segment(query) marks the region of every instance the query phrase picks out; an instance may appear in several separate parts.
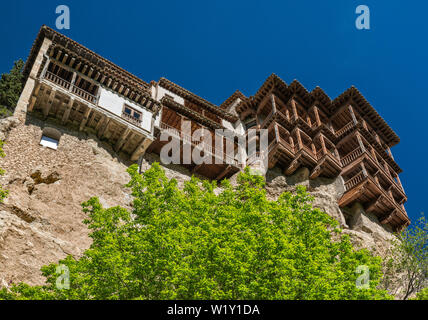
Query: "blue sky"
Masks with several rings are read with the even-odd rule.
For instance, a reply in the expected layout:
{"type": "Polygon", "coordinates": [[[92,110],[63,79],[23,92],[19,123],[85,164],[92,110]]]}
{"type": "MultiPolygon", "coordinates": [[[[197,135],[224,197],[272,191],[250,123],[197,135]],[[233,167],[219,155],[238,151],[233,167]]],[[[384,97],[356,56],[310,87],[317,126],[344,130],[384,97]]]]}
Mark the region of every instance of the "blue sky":
{"type": "Polygon", "coordinates": [[[428,154],[427,141],[428,108],[425,96],[428,73],[428,24],[426,20],[428,1],[341,0],[329,1],[204,1],[64,1],[13,1],[0,3],[2,51],[0,49],[0,72],[8,72],[13,61],[19,58],[26,59],[34,39],[42,23],[55,28],[55,8],[64,3],[71,9],[71,29],[61,32],[147,81],[166,77],[218,105],[237,89],[247,95],[253,95],[266,78],[273,72],[289,83],[294,79],[299,80],[309,91],[318,85],[333,99],[351,85],[355,85],[401,138],[401,143],[392,149],[396,160],[404,171],[400,176],[409,199],[406,206],[410,218],[414,220],[426,207],[425,183],[428,179],[428,171],[424,169],[428,154]],[[371,15],[371,30],[357,30],[355,26],[355,8],[361,4],[368,5],[371,15]]]}

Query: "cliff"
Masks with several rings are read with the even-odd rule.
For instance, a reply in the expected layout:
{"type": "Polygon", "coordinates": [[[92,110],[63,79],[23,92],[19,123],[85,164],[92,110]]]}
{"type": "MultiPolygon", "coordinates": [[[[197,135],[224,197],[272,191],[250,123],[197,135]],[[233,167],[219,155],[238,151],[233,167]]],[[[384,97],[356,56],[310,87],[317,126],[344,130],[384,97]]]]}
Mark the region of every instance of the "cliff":
{"type": "MultiPolygon", "coordinates": [[[[58,150],[52,150],[39,145],[42,132],[47,123],[29,115],[22,122],[14,118],[0,120],[0,139],[5,140],[5,158],[0,160],[0,167],[7,171],[0,181],[3,186],[10,191],[10,195],[0,207],[0,286],[23,281],[32,284],[40,284],[44,281],[39,270],[41,266],[57,261],[69,254],[79,257],[90,244],[87,228],[82,222],[85,217],[80,204],[93,196],[98,196],[104,206],[122,206],[129,207],[131,200],[129,192],[124,186],[129,179],[125,169],[131,164],[120,154],[116,154],[110,146],[98,140],[96,136],[83,132],[79,132],[76,128],[57,125],[53,122],[47,125],[61,131],[61,137],[58,150]]],[[[309,171],[304,167],[291,176],[284,176],[280,170],[276,168],[267,172],[267,192],[273,200],[286,190],[293,191],[297,184],[304,184],[315,198],[314,206],[322,209],[337,220],[356,246],[369,248],[378,254],[384,255],[387,251],[392,234],[380,224],[376,217],[367,215],[361,207],[357,205],[343,213],[336,203],[343,192],[343,182],[340,177],[336,179],[319,178],[312,180],[308,179],[309,171]]],[[[169,166],[164,168],[169,178],[175,177],[181,184],[190,177],[190,173],[181,166],[169,166]]],[[[141,165],[142,171],[159,158],[154,154],[146,154],[141,165]]]]}

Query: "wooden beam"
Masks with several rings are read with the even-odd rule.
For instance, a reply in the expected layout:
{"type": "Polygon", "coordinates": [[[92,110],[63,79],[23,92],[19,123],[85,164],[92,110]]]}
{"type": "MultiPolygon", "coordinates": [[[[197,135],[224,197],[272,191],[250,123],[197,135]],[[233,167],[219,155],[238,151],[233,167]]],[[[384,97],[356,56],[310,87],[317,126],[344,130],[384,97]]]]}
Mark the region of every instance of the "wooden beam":
{"type": "Polygon", "coordinates": [[[314,112],[317,125],[318,126],[322,125],[321,124],[321,122],[319,114],[318,107],[316,106],[314,106],[314,112]]]}
{"type": "Polygon", "coordinates": [[[67,58],[68,60],[68,54],[66,54],[68,53],[64,54],[64,56],[62,60],[62,63],[65,64],[66,64],[67,58]]]}
{"type": "Polygon", "coordinates": [[[272,111],[273,116],[277,111],[277,107],[276,106],[274,94],[271,94],[272,111]]]}
{"type": "Polygon", "coordinates": [[[360,163],[360,164],[364,177],[367,177],[368,175],[367,171],[363,162],[362,160],[360,163]]]}
{"type": "Polygon", "coordinates": [[[380,195],[375,201],[371,203],[365,211],[369,213],[370,212],[371,212],[382,202],[384,198],[383,195],[380,195]]]}
{"type": "Polygon", "coordinates": [[[38,82],[33,92],[30,102],[29,107],[28,105],[27,111],[32,112],[33,109],[36,103],[39,91],[40,91],[41,86],[40,82],[38,82]]]}
{"type": "Polygon", "coordinates": [[[52,89],[47,102],[45,106],[43,108],[43,114],[45,118],[47,118],[49,114],[49,112],[51,108],[55,98],[56,93],[56,89],[52,88],[52,89]]]}
{"type": "Polygon", "coordinates": [[[382,225],[383,224],[386,224],[392,221],[392,220],[395,214],[396,210],[395,208],[388,216],[380,221],[382,225]]]}
{"type": "Polygon", "coordinates": [[[98,138],[101,139],[102,139],[105,133],[106,132],[111,120],[112,119],[107,117],[103,124],[98,133],[98,138]]]}
{"type": "Polygon", "coordinates": [[[62,118],[62,124],[64,124],[66,123],[68,119],[74,103],[74,99],[72,98],[71,97],[67,105],[62,118]]]}
{"type": "Polygon", "coordinates": [[[314,168],[309,177],[310,179],[314,179],[318,177],[321,174],[322,170],[322,164],[318,165],[314,168]]]}
{"type": "Polygon", "coordinates": [[[280,140],[280,136],[279,133],[278,124],[276,122],[274,123],[275,137],[277,142],[281,141],[280,140]]]}
{"type": "Polygon", "coordinates": [[[137,148],[136,148],[131,157],[131,161],[135,161],[139,159],[139,157],[143,155],[152,142],[150,139],[146,138],[143,139],[143,140],[137,148]]]}
{"type": "Polygon", "coordinates": [[[216,181],[217,179],[217,181],[222,179],[223,178],[229,173],[232,168],[231,164],[230,166],[229,164],[215,179],[216,181]]]}
{"type": "Polygon", "coordinates": [[[324,137],[321,133],[320,138],[321,144],[323,152],[323,154],[327,154],[327,151],[324,139],[324,137]]]}
{"type": "Polygon", "coordinates": [[[122,148],[128,137],[130,133],[132,133],[130,128],[128,127],[127,126],[116,143],[114,148],[115,152],[119,152],[122,148]]]}
{"type": "Polygon", "coordinates": [[[192,175],[193,173],[197,173],[197,171],[206,163],[201,163],[201,164],[194,166],[191,171],[192,175]]]}
{"type": "Polygon", "coordinates": [[[96,132],[99,132],[100,129],[102,124],[105,122],[107,117],[105,115],[101,115],[101,117],[97,124],[95,128],[96,132]]]}
{"type": "Polygon", "coordinates": [[[298,115],[297,110],[296,103],[293,97],[291,100],[291,104],[293,115],[294,120],[297,120],[298,119],[298,115]]]}
{"type": "Polygon", "coordinates": [[[86,124],[88,120],[89,115],[92,110],[89,106],[86,106],[87,109],[85,110],[82,121],[79,128],[79,131],[82,131],[85,127],[86,124]]]}
{"type": "Polygon", "coordinates": [[[58,50],[56,58],[57,61],[61,61],[59,59],[62,53],[62,50],[58,50]]]}
{"type": "Polygon", "coordinates": [[[357,132],[356,131],[356,136],[360,147],[363,153],[367,150],[366,149],[362,141],[360,134],[357,132]]]}
{"type": "Polygon", "coordinates": [[[299,150],[300,149],[303,147],[303,143],[301,137],[300,131],[298,128],[296,131],[298,146],[299,150]]]}
{"type": "Polygon", "coordinates": [[[290,175],[299,167],[300,163],[300,157],[301,155],[298,156],[298,157],[294,159],[288,167],[287,167],[285,171],[284,170],[285,175],[290,175]]]}

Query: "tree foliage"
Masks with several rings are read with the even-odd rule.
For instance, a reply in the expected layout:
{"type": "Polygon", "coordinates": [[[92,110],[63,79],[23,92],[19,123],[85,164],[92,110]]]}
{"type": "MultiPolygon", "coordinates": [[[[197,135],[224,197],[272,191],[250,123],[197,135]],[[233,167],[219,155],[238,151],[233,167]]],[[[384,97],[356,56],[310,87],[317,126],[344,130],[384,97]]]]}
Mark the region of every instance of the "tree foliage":
{"type": "Polygon", "coordinates": [[[92,245],[78,261],[70,256],[58,263],[69,267],[70,288],[59,290],[56,285],[58,281],[57,263],[42,268],[43,274],[47,279],[47,285],[35,287],[22,284],[0,291],[0,298],[7,299],[391,299],[385,291],[376,289],[381,277],[381,260],[365,250],[354,250],[347,235],[341,235],[336,221],[318,209],[314,209],[311,204],[312,199],[303,187],[298,187],[296,194],[283,193],[276,202],[267,199],[263,177],[251,175],[248,169],[239,175],[237,186],[224,179],[219,190],[215,182],[201,181],[195,178],[185,183],[184,189],[179,188],[176,179],[169,180],[159,165],[155,164],[140,176],[136,165],[127,169],[131,177],[129,184],[134,198],[132,212],[120,207],[103,208],[98,199],[94,197],[82,205],[88,217],[85,221],[91,231],[92,245]],[[357,288],[356,283],[357,278],[356,267],[366,265],[370,271],[369,287],[365,289],[357,288]]]}
{"type": "Polygon", "coordinates": [[[385,260],[384,275],[382,282],[382,287],[391,291],[404,288],[403,297],[404,301],[416,293],[427,287],[428,281],[428,227],[426,219],[423,213],[421,217],[410,227],[405,230],[398,235],[398,239],[393,241],[391,253],[389,258],[385,260]]]}
{"type": "Polygon", "coordinates": [[[21,59],[14,62],[14,65],[9,73],[5,73],[1,75],[0,82],[0,119],[11,115],[19,99],[22,89],[23,84],[22,83],[23,78],[22,71],[24,63],[21,59]]]}
{"type": "MultiPolygon", "coordinates": [[[[1,204],[6,197],[7,197],[8,193],[8,191],[3,189],[3,188],[0,184],[0,202],[1,204]]],[[[6,157],[3,149],[4,142],[0,140],[0,158],[6,157]]],[[[0,176],[4,175],[5,172],[4,169],[0,168],[0,176]]]]}

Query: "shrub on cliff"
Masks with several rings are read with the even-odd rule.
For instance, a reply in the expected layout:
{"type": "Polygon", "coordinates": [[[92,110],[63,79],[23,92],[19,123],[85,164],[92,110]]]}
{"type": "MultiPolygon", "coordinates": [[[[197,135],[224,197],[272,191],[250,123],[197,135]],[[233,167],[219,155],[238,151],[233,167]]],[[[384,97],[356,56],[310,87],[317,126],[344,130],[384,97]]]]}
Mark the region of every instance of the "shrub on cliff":
{"type": "Polygon", "coordinates": [[[10,116],[15,108],[22,90],[22,80],[23,78],[22,71],[24,64],[21,59],[14,62],[14,65],[10,72],[2,74],[0,81],[0,119],[6,117],[10,116]]]}
{"type": "Polygon", "coordinates": [[[395,295],[401,290],[402,299],[406,300],[417,293],[422,292],[419,296],[427,298],[428,273],[428,223],[423,212],[420,218],[409,227],[398,234],[397,240],[392,241],[390,257],[384,261],[384,276],[381,283],[382,288],[387,290],[395,295]]]}
{"type": "Polygon", "coordinates": [[[91,231],[92,245],[78,261],[71,257],[41,269],[48,280],[46,286],[34,287],[22,284],[1,291],[0,298],[9,299],[390,299],[389,295],[376,288],[381,277],[381,260],[365,250],[354,250],[347,235],[341,235],[335,220],[311,205],[311,198],[303,187],[299,187],[296,194],[283,193],[276,202],[267,200],[263,177],[251,175],[248,170],[240,174],[236,186],[225,180],[220,191],[216,192],[216,183],[191,179],[182,190],[178,188],[176,180],[168,178],[157,163],[141,175],[137,171],[137,166],[131,166],[128,171],[131,177],[129,184],[134,198],[132,213],[122,207],[103,208],[98,199],[94,198],[83,204],[84,211],[88,213],[86,223],[91,231]],[[370,279],[365,288],[358,287],[355,283],[365,284],[357,270],[365,270],[370,279]],[[69,283],[65,276],[64,270],[69,271],[69,283]]]}

